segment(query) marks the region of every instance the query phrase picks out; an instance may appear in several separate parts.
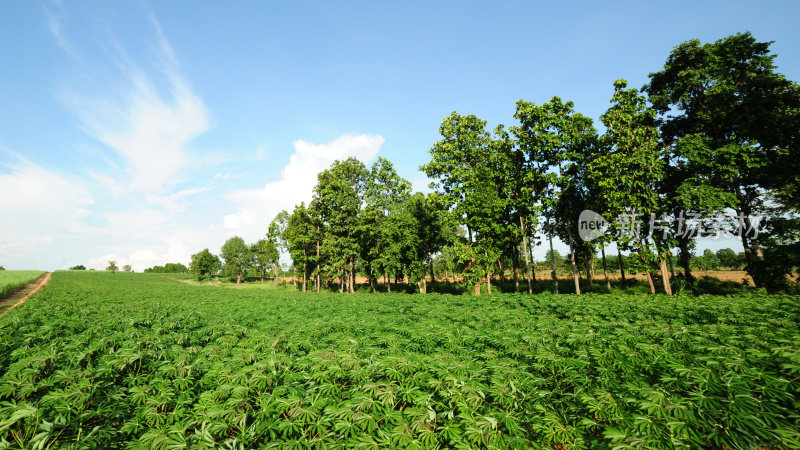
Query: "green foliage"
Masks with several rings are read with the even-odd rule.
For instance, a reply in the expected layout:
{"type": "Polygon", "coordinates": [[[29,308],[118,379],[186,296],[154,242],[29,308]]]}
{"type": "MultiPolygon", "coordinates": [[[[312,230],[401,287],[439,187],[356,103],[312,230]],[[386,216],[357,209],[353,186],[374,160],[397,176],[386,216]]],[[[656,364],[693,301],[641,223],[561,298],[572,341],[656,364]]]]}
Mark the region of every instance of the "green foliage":
{"type": "Polygon", "coordinates": [[[119,269],[115,260],[110,260],[112,261],[108,261],[108,264],[105,270],[110,272],[113,273],[117,272],[119,269]]]}
{"type": "Polygon", "coordinates": [[[236,280],[238,285],[242,279],[253,264],[253,255],[249,246],[247,246],[241,237],[235,236],[230,238],[223,244],[220,254],[224,262],[222,266],[222,270],[223,274],[236,280]]]}
{"type": "Polygon", "coordinates": [[[221,262],[218,256],[211,254],[207,248],[193,255],[192,255],[189,269],[191,273],[193,273],[198,281],[217,274],[221,267],[221,262]]]}
{"type": "Polygon", "coordinates": [[[86,270],[86,267],[83,265],[77,265],[69,268],[68,270],[86,270]]]}
{"type": "Polygon", "coordinates": [[[694,257],[691,262],[693,267],[705,271],[714,271],[720,269],[720,261],[716,254],[709,249],[705,249],[702,256],[694,257]]]}
{"type": "MultiPolygon", "coordinates": [[[[678,166],[673,189],[683,184],[683,178],[687,179],[686,192],[700,192],[696,199],[700,210],[709,207],[733,207],[742,215],[748,228],[752,217],[764,206],[764,190],[778,190],[778,200],[788,206],[796,204],[795,188],[798,184],[799,163],[797,132],[800,126],[800,86],[776,72],[775,55],[770,53],[771,42],[757,42],[750,32],[728,36],[713,43],[702,44],[696,39],[681,43],[672,50],[662,70],[650,74],[650,82],[643,88],[649,95],[650,100],[663,117],[661,128],[666,144],[672,147],[674,164],[678,166]]],[[[743,242],[748,260],[748,270],[758,286],[775,277],[763,278],[766,262],[760,246],[762,237],[744,236],[743,242]]],[[[676,207],[686,207],[692,196],[678,193],[676,207]]]]}
{"type": "Polygon", "coordinates": [[[41,271],[28,271],[4,270],[0,274],[0,299],[15,291],[35,281],[45,273],[41,271]]]}
{"type": "Polygon", "coordinates": [[[168,263],[163,266],[156,265],[150,268],[145,269],[143,273],[188,273],[191,271],[186,266],[180,263],[168,263]]]}
{"type": "Polygon", "coordinates": [[[250,246],[250,253],[253,259],[253,264],[257,270],[262,281],[266,279],[266,274],[269,270],[274,269],[279,262],[280,255],[278,247],[273,239],[261,239],[250,246]]]}
{"type": "Polygon", "coordinates": [[[355,275],[354,270],[356,258],[360,255],[359,237],[361,229],[360,213],[364,199],[368,172],[363,163],[352,157],[342,161],[335,161],[330,168],[318,174],[318,182],[314,189],[314,197],[311,207],[323,227],[323,247],[327,275],[332,278],[346,274],[351,281],[355,275]]]}
{"type": "Polygon", "coordinates": [[[56,272],[48,288],[0,320],[0,445],[7,447],[153,448],[256,447],[551,448],[799,448],[800,370],[800,304],[797,297],[761,294],[715,297],[598,295],[572,296],[506,294],[492,297],[373,295],[346,296],[193,286],[147,275],[56,272]]]}

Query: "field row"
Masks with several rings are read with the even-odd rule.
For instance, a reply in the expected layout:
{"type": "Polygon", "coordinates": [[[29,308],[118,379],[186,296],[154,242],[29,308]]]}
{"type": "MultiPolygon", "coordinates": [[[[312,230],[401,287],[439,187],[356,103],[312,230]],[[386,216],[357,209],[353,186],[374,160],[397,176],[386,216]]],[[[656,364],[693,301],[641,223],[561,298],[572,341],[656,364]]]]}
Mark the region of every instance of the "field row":
{"type": "Polygon", "coordinates": [[[503,295],[499,296],[297,294],[290,292],[193,286],[153,275],[92,273],[55,273],[49,286],[0,321],[0,446],[43,446],[76,443],[80,446],[169,448],[198,447],[309,447],[317,445],[373,447],[572,447],[800,447],[800,346],[800,303],[795,296],[708,297],[503,295]]]}

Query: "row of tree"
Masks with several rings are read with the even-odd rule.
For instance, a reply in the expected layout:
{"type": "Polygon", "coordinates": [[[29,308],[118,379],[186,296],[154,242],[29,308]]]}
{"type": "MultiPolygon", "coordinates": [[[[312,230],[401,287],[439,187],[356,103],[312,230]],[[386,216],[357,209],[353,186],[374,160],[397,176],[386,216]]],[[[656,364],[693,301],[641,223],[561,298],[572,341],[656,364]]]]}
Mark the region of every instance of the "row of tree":
{"type": "Polygon", "coordinates": [[[158,265],[145,269],[143,273],[188,273],[189,269],[183,264],[179,263],[167,263],[162,266],[158,265]]]}
{"type": "Polygon", "coordinates": [[[413,193],[409,182],[398,175],[390,162],[380,157],[370,168],[353,158],[337,162],[319,174],[311,202],[280,213],[270,224],[266,238],[248,246],[240,236],[229,239],[221,249],[222,260],[206,250],[193,255],[189,270],[201,278],[221,272],[239,283],[249,270],[257,270],[263,282],[268,271],[278,274],[280,253],[289,252],[294,278],[320,292],[324,284],[337,283],[341,292],[354,292],[357,275],[363,276],[374,291],[379,278],[391,290],[390,280],[416,283],[420,292],[426,292],[426,277],[435,282],[434,261],[467,282],[477,295],[484,281],[490,294],[493,275],[511,273],[516,291],[524,281],[530,293],[536,277],[532,248],[548,241],[551,273],[558,293],[557,267],[560,262],[553,248],[553,236],[569,245],[568,261],[577,294],[581,270],[592,284],[596,261],[600,261],[609,288],[608,268],[645,274],[652,294],[658,283],[670,295],[674,252],[689,284],[693,283],[692,268],[713,265],[713,253],[692,259],[695,235],[686,231],[686,218],[719,222],[720,213],[734,211],[737,219],[721,225],[742,238],[745,266],[757,286],[775,289],[786,283],[786,274],[797,268],[800,256],[799,177],[800,87],[777,72],[767,43],[759,43],[747,32],[704,45],[694,39],[675,46],[662,70],[649,74],[649,82],[640,90],[630,89],[624,80],[615,81],[609,109],[599,117],[605,131],[599,134],[591,119],[575,111],[573,103],[556,97],[542,104],[517,101],[514,126],[488,129],[484,120],[455,112],[443,120],[439,130],[442,137],[430,150],[431,160],[420,168],[432,181],[432,194],[413,193]],[[610,221],[605,234],[586,241],[577,224],[582,211],[593,210],[610,221]],[[607,262],[604,249],[614,243],[618,255],[614,264],[607,262]]]}
{"type": "Polygon", "coordinates": [[[541,233],[551,243],[555,235],[568,245],[575,292],[580,293],[580,265],[591,282],[598,250],[608,282],[605,248],[613,242],[617,249],[631,253],[632,270],[645,273],[652,294],[658,282],[669,295],[672,254],[676,249],[687,281],[693,282],[690,263],[695,235],[681,231],[688,216],[710,221],[721,212],[734,210],[739,220],[728,225],[731,232],[740,231],[747,269],[758,287],[781,284],[797,262],[790,249],[797,245],[798,177],[798,132],[800,128],[800,87],[777,72],[767,43],[759,43],[747,32],[704,45],[694,39],[674,47],[663,69],[649,75],[650,81],[640,90],[630,89],[624,80],[615,81],[610,108],[599,118],[606,130],[600,135],[589,118],[574,110],[574,103],[555,97],[542,105],[520,100],[516,103],[515,126],[487,129],[485,120],[453,112],[440,126],[441,139],[431,147],[431,161],[419,168],[432,180],[433,194],[411,193],[410,184],[396,174],[390,162],[380,158],[368,169],[356,159],[338,161],[319,175],[312,202],[278,215],[270,226],[269,240],[278,250],[288,250],[304,289],[311,278],[317,291],[324,280],[338,279],[341,292],[353,292],[356,274],[362,273],[373,287],[379,277],[400,279],[407,277],[425,292],[425,274],[432,275],[433,254],[449,251],[455,262],[455,271],[478,291],[483,279],[491,292],[492,274],[511,269],[517,290],[521,279],[527,280],[529,293],[533,279],[531,250],[541,233]],[[590,209],[611,220],[606,234],[589,242],[581,239],[577,222],[581,211],[590,209]],[[756,217],[771,213],[771,217],[757,234],[756,217]],[[767,243],[773,258],[764,258],[767,243]]]}
{"type": "Polygon", "coordinates": [[[256,270],[260,277],[262,282],[266,280],[266,274],[270,271],[274,272],[274,281],[277,285],[277,278],[280,268],[279,258],[280,254],[274,237],[260,240],[250,245],[246,244],[243,238],[235,236],[226,241],[221,248],[220,257],[213,254],[207,249],[192,255],[189,268],[183,272],[191,272],[200,280],[221,274],[235,280],[238,285],[252,270],[256,270]]]}

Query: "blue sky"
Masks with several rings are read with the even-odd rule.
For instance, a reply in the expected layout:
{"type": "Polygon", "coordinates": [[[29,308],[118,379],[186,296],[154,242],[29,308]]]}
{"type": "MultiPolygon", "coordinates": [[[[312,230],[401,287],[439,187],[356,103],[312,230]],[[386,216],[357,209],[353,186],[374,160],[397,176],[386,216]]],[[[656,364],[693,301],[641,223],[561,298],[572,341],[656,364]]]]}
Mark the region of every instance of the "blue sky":
{"type": "MultiPolygon", "coordinates": [[[[749,29],[759,41],[773,40],[779,70],[793,80],[800,80],[800,36],[796,30],[799,2],[502,2],[316,2],[78,2],[7,2],[0,17],[0,264],[9,269],[57,269],[76,264],[102,269],[109,258],[138,270],[171,261],[188,262],[189,255],[206,247],[217,253],[224,240],[236,234],[251,242],[261,237],[277,211],[310,199],[316,173],[334,160],[354,156],[368,163],[379,155],[388,159],[420,190],[427,182],[416,168],[428,161],[428,150],[438,138],[439,122],[452,111],[476,115],[494,124],[513,125],[514,101],[521,99],[542,103],[555,95],[574,101],[578,111],[597,120],[609,105],[613,80],[624,78],[637,88],[662,66],[672,46],[694,37],[706,42],[749,29]]],[[[700,246],[742,248],[732,240],[705,242],[700,246]]]]}

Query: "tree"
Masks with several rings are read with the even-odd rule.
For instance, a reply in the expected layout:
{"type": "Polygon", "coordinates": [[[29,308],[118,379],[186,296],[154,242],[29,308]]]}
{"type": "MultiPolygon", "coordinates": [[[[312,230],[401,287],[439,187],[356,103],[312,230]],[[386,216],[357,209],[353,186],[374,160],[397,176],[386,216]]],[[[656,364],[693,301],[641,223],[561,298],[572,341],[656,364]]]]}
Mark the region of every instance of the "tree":
{"type": "Polygon", "coordinates": [[[133,270],[131,265],[123,265],[122,268],[123,271],[128,272],[132,272],[133,270]]]}
{"type": "Polygon", "coordinates": [[[77,265],[69,268],[68,270],[86,270],[86,267],[82,265],[77,265]]]}
{"type": "MultiPolygon", "coordinates": [[[[798,151],[798,131],[800,124],[800,87],[775,71],[774,55],[769,52],[770,42],[758,42],[747,32],[726,37],[713,43],[701,44],[697,39],[683,42],[672,50],[662,70],[650,74],[650,82],[642,88],[663,119],[661,129],[665,142],[670,146],[685,140],[694,140],[693,152],[682,154],[691,170],[715,188],[727,194],[726,206],[735,208],[747,230],[753,228],[753,218],[764,206],[764,189],[781,189],[788,185],[797,185],[800,162],[798,151]]],[[[749,271],[757,286],[765,283],[760,270],[765,261],[761,245],[762,233],[759,237],[742,232],[741,236],[749,271]]]]}
{"type": "Polygon", "coordinates": [[[190,264],[189,271],[194,274],[197,280],[199,281],[207,277],[217,274],[221,267],[221,262],[218,256],[211,254],[208,249],[203,249],[205,250],[192,255],[190,264]]]}
{"type": "Polygon", "coordinates": [[[649,222],[659,214],[660,199],[656,188],[664,177],[664,162],[659,151],[659,133],[655,120],[655,111],[647,107],[646,99],[634,89],[626,89],[628,83],[624,80],[617,80],[614,84],[615,90],[611,100],[612,106],[600,117],[607,129],[601,140],[605,150],[591,162],[588,176],[589,182],[595,184],[606,205],[609,216],[614,218],[619,243],[624,248],[636,250],[639,259],[631,261],[635,271],[644,271],[652,294],[656,293],[650,270],[657,263],[660,269],[665,292],[671,294],[670,282],[666,264],[666,245],[658,239],[664,234],[650,233],[649,222]]]}
{"type": "MultiPolygon", "coordinates": [[[[574,111],[574,103],[564,102],[558,97],[553,97],[550,101],[540,105],[530,102],[518,101],[515,116],[520,122],[520,127],[511,128],[520,141],[520,146],[525,152],[531,167],[527,174],[526,180],[538,196],[542,211],[547,219],[543,226],[551,240],[551,248],[553,234],[559,235],[570,247],[570,257],[576,294],[580,292],[579,277],[575,254],[578,249],[577,226],[577,218],[585,204],[585,190],[583,186],[582,173],[587,159],[587,155],[596,139],[596,132],[590,119],[574,111]]],[[[556,293],[558,288],[557,279],[554,279],[556,293]]]]}
{"type": "Polygon", "coordinates": [[[706,249],[702,256],[697,257],[693,258],[693,263],[699,270],[706,271],[712,271],[719,270],[720,266],[720,262],[716,254],[710,249],[706,249]]]}
{"type": "Polygon", "coordinates": [[[108,264],[105,270],[114,273],[119,270],[119,269],[115,260],[110,260],[112,261],[108,261],[108,264]]]}
{"type": "Polygon", "coordinates": [[[238,286],[253,263],[253,257],[249,248],[241,237],[235,236],[226,240],[221,249],[221,255],[224,261],[222,268],[224,274],[230,277],[235,277],[238,286]]]}
{"type": "Polygon", "coordinates": [[[274,271],[274,286],[277,286],[278,277],[280,268],[280,257],[283,251],[287,250],[287,244],[285,234],[285,230],[288,223],[288,214],[284,209],[276,215],[276,217],[270,222],[267,234],[267,240],[271,246],[275,248],[275,252],[270,251],[270,255],[274,258],[269,263],[271,264],[274,271]]]}
{"type": "Polygon", "coordinates": [[[253,256],[253,262],[258,271],[262,284],[265,280],[267,271],[272,268],[279,259],[279,253],[278,249],[272,241],[268,239],[261,239],[251,245],[250,251],[253,256]]]}
{"type": "Polygon", "coordinates": [[[467,228],[466,237],[453,242],[453,249],[460,267],[462,277],[473,285],[473,293],[478,295],[480,291],[480,281],[485,275],[489,293],[491,293],[491,267],[499,259],[499,245],[498,238],[502,233],[502,215],[506,206],[506,199],[501,194],[498,182],[496,149],[493,145],[491,135],[485,130],[486,122],[473,115],[462,116],[455,112],[443,120],[440,128],[441,140],[436,142],[430,151],[432,160],[419,168],[435,181],[431,184],[439,196],[438,200],[444,209],[450,212],[445,219],[450,225],[459,224],[467,228]]]}
{"type": "Polygon", "coordinates": [[[287,224],[283,233],[291,259],[295,268],[300,270],[302,274],[302,291],[306,293],[309,275],[316,261],[316,248],[317,240],[316,227],[310,214],[304,203],[296,206],[291,215],[288,216],[287,224]]]}
{"type": "Polygon", "coordinates": [[[0,270],[7,270],[2,266],[0,266],[0,270]]]}
{"type": "Polygon", "coordinates": [[[736,254],[732,249],[728,248],[724,248],[717,251],[716,256],[719,262],[722,267],[726,267],[730,269],[734,269],[738,267],[738,258],[736,254]]]}
{"type": "Polygon", "coordinates": [[[360,253],[359,241],[361,221],[360,215],[368,172],[363,163],[352,157],[344,161],[335,161],[332,166],[319,174],[312,204],[313,211],[319,218],[323,232],[323,249],[327,265],[326,270],[330,277],[340,277],[343,292],[354,293],[355,271],[355,263],[360,253]]]}
{"type": "Polygon", "coordinates": [[[399,176],[390,161],[379,157],[371,167],[365,183],[364,196],[364,205],[359,223],[359,235],[360,257],[364,264],[364,268],[372,291],[375,292],[375,282],[382,273],[388,279],[388,272],[392,271],[395,275],[401,268],[398,254],[393,247],[393,243],[389,238],[398,224],[396,216],[403,204],[407,201],[411,194],[411,183],[399,176]]]}

